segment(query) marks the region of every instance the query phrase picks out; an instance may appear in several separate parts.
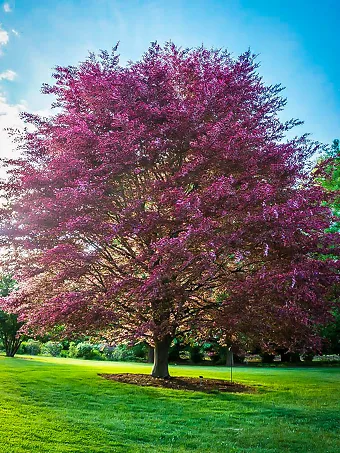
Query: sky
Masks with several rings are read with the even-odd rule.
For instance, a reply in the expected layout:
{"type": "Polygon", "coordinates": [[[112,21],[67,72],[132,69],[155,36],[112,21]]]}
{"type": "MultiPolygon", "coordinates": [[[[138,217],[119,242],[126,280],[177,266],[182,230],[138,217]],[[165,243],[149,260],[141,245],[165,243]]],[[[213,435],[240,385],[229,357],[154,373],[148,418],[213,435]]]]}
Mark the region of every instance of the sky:
{"type": "Polygon", "coordinates": [[[53,98],[40,94],[41,85],[45,82],[49,83],[55,66],[75,65],[86,58],[89,51],[110,50],[119,40],[122,65],[131,60],[138,60],[152,41],[163,43],[169,40],[182,47],[196,47],[202,44],[207,47],[225,48],[236,56],[249,48],[258,55],[258,60],[261,64],[259,71],[267,84],[281,83],[286,88],[284,94],[289,101],[282,115],[282,119],[299,118],[306,123],[295,130],[295,134],[311,133],[314,140],[327,143],[340,136],[340,26],[340,0],[173,0],[10,0],[0,4],[0,156],[10,156],[13,152],[13,145],[4,128],[23,126],[18,114],[24,110],[48,115],[53,98]]]}

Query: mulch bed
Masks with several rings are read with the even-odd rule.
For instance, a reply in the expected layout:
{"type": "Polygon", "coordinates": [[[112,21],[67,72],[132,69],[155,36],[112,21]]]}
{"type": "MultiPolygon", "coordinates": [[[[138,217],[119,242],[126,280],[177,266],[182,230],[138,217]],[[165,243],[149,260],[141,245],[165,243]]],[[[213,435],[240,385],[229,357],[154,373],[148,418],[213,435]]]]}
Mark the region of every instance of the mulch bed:
{"type": "Polygon", "coordinates": [[[254,388],[237,383],[224,380],[212,379],[203,379],[187,377],[171,377],[167,379],[157,378],[144,374],[135,374],[125,373],[123,374],[100,374],[98,375],[106,379],[124,383],[142,386],[160,387],[169,389],[198,391],[207,393],[226,392],[255,392],[254,388]]]}

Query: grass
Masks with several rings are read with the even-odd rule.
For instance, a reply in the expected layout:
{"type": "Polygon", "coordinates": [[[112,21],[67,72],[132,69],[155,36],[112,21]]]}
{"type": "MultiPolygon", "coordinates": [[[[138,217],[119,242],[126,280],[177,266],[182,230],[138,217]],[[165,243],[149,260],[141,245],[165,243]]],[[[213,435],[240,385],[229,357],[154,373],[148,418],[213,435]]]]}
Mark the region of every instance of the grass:
{"type": "MultiPolygon", "coordinates": [[[[151,366],[144,364],[105,362],[92,362],[79,360],[47,358],[11,358],[0,357],[0,453],[57,453],[66,452],[96,453],[127,452],[136,453],[195,452],[199,453],[236,452],[272,453],[276,452],[335,453],[340,451],[340,418],[339,407],[340,385],[340,368],[235,368],[233,377],[239,382],[254,385],[259,391],[254,394],[208,394],[135,386],[108,381],[99,377],[96,373],[149,372],[151,366]]],[[[228,378],[229,370],[223,367],[172,366],[171,371],[173,375],[228,378]]]]}

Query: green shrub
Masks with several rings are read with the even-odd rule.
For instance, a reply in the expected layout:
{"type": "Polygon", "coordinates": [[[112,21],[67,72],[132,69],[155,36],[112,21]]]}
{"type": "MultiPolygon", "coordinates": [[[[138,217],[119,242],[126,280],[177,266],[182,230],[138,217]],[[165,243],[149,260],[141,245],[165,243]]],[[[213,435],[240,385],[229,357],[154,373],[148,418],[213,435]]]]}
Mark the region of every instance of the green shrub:
{"type": "Polygon", "coordinates": [[[148,352],[148,346],[146,343],[142,342],[140,343],[138,343],[132,347],[132,350],[134,355],[136,359],[141,359],[145,360],[147,358],[148,352]]]}
{"type": "Polygon", "coordinates": [[[25,354],[34,355],[39,355],[41,352],[42,345],[40,341],[31,339],[27,340],[29,341],[23,341],[18,352],[25,354]]]}
{"type": "Polygon", "coordinates": [[[101,345],[100,350],[104,357],[108,360],[115,360],[113,359],[113,355],[115,348],[115,346],[110,345],[106,344],[102,344],[104,345],[101,345]]]}
{"type": "Polygon", "coordinates": [[[100,353],[99,348],[99,346],[86,342],[84,342],[76,344],[72,342],[71,342],[69,347],[68,356],[68,357],[75,358],[81,358],[87,360],[103,360],[104,356],[100,353]]]}
{"type": "Polygon", "coordinates": [[[123,344],[121,345],[116,346],[112,352],[112,359],[110,360],[119,361],[134,361],[137,359],[136,358],[133,351],[131,347],[129,347],[123,344]]]}
{"type": "Polygon", "coordinates": [[[43,344],[41,350],[42,354],[54,356],[53,357],[61,356],[60,355],[62,348],[62,344],[58,342],[48,341],[47,343],[43,344]]]}
{"type": "Polygon", "coordinates": [[[109,344],[102,345],[100,349],[102,353],[107,360],[118,361],[142,361],[146,359],[148,352],[148,346],[144,343],[139,343],[133,346],[122,344],[115,346],[107,345],[109,344]]]}
{"type": "Polygon", "coordinates": [[[175,338],[172,343],[169,349],[169,361],[171,362],[175,362],[180,361],[181,357],[180,356],[181,351],[186,347],[180,342],[181,341],[177,338],[175,338]]]}
{"type": "Polygon", "coordinates": [[[78,353],[77,347],[76,343],[72,342],[71,342],[69,346],[68,353],[68,357],[72,358],[76,358],[78,353]]]}
{"type": "Polygon", "coordinates": [[[102,348],[102,352],[105,357],[109,360],[116,361],[142,361],[146,359],[148,351],[147,345],[143,343],[139,343],[133,346],[128,346],[124,344],[119,345],[115,346],[105,345],[102,348]]]}
{"type": "Polygon", "coordinates": [[[133,346],[128,346],[123,344],[115,346],[113,346],[106,344],[92,344],[88,342],[82,342],[77,344],[72,341],[69,345],[68,351],[62,349],[60,353],[62,357],[81,358],[88,360],[101,360],[124,361],[142,361],[146,359],[148,351],[148,346],[144,343],[139,343],[133,346]]]}
{"type": "Polygon", "coordinates": [[[89,343],[80,343],[76,346],[77,350],[77,357],[79,357],[85,359],[91,359],[93,355],[93,345],[92,345],[89,343]]]}

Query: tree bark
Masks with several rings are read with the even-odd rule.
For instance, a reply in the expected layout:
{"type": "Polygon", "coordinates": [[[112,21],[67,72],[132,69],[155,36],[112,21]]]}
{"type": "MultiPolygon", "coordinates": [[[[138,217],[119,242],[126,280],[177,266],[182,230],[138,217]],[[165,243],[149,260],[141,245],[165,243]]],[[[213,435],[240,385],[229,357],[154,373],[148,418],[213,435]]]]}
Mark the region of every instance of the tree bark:
{"type": "Polygon", "coordinates": [[[154,350],[154,364],[153,369],[151,375],[158,378],[170,378],[168,367],[168,362],[169,348],[172,341],[172,337],[167,336],[161,340],[156,340],[154,350]]]}
{"type": "Polygon", "coordinates": [[[21,344],[22,340],[20,339],[12,339],[4,342],[5,350],[7,358],[8,357],[14,357],[18,350],[21,344]]]}

